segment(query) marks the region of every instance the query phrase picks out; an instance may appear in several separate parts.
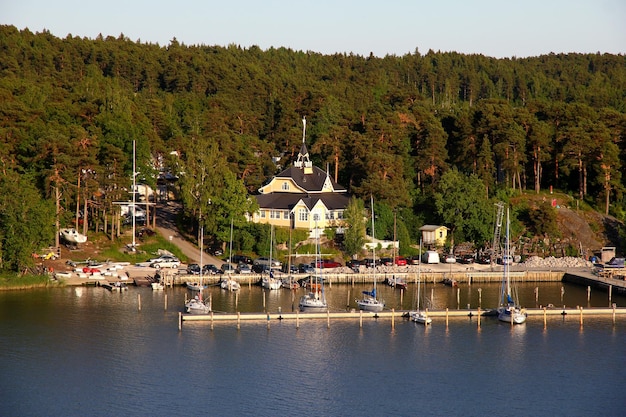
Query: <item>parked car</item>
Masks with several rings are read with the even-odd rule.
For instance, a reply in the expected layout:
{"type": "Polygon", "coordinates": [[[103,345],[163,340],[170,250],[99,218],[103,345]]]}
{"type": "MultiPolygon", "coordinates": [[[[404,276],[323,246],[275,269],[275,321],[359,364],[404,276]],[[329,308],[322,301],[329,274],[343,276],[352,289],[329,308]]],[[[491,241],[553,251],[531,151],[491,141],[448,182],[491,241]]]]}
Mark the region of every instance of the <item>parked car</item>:
{"type": "MultiPolygon", "coordinates": [[[[342,264],[338,262],[331,260],[318,260],[317,263],[317,267],[326,268],[324,269],[331,268],[337,268],[342,266],[342,264]]],[[[315,261],[313,264],[315,265],[315,261]]]]}
{"type": "Polygon", "coordinates": [[[384,258],[380,258],[381,265],[388,266],[392,266],[393,264],[393,259],[389,257],[382,257],[384,258]]]}
{"type": "Polygon", "coordinates": [[[367,258],[363,260],[362,265],[364,265],[369,268],[372,268],[376,266],[380,266],[381,264],[381,260],[377,258],[375,262],[374,259],[370,258],[367,258]]]}
{"type": "Polygon", "coordinates": [[[419,265],[420,263],[420,257],[419,255],[415,255],[408,258],[407,257],[407,262],[411,264],[412,265],[419,265]]]}
{"type": "Polygon", "coordinates": [[[284,273],[296,273],[298,272],[298,268],[296,265],[290,264],[292,265],[287,264],[283,264],[281,268],[281,271],[284,273]],[[289,270],[290,268],[290,272],[289,270]]]}
{"type": "Polygon", "coordinates": [[[513,257],[510,255],[505,255],[502,257],[498,258],[497,263],[503,265],[512,265],[513,263],[513,257]]]}
{"type": "Polygon", "coordinates": [[[177,257],[169,255],[162,255],[157,258],[153,258],[149,260],[150,264],[150,267],[157,268],[178,268],[180,265],[180,261],[177,257]]]}
{"type": "MultiPolygon", "coordinates": [[[[270,262],[269,258],[265,257],[261,257],[259,258],[258,258],[253,261],[253,265],[263,265],[270,266],[270,262]]],[[[274,269],[280,269],[282,265],[283,264],[279,261],[273,258],[271,262],[271,268],[274,269]]]]}
{"type": "Polygon", "coordinates": [[[457,262],[457,258],[452,254],[447,254],[445,258],[445,263],[455,263],[457,262]]]}
{"type": "Polygon", "coordinates": [[[470,254],[466,254],[459,257],[457,260],[460,263],[467,264],[471,264],[475,262],[475,260],[474,255],[470,254]]]}
{"type": "Polygon", "coordinates": [[[200,267],[198,264],[194,263],[193,264],[189,264],[187,268],[187,274],[194,275],[199,275],[200,273],[200,267]]]}
{"type": "Polygon", "coordinates": [[[486,255],[482,255],[477,258],[477,262],[480,264],[482,264],[487,265],[491,263],[491,259],[490,256],[486,255]]]}
{"type": "Polygon", "coordinates": [[[300,273],[311,274],[315,273],[315,270],[312,265],[308,264],[304,264],[302,263],[298,265],[298,272],[300,273]]]}
{"type": "Polygon", "coordinates": [[[270,270],[269,265],[265,264],[254,264],[252,267],[252,271],[255,273],[261,273],[259,274],[269,273],[270,270]]]}
{"type": "Polygon", "coordinates": [[[205,264],[203,267],[203,274],[210,275],[214,275],[219,274],[222,272],[213,264],[205,264]]]}
{"type": "Polygon", "coordinates": [[[231,274],[235,273],[236,268],[230,263],[225,263],[221,265],[221,270],[223,274],[231,274]]]}
{"type": "Polygon", "coordinates": [[[346,266],[354,270],[357,270],[360,266],[362,263],[362,261],[354,259],[350,260],[349,259],[346,263],[346,266]]]}
{"type": "Polygon", "coordinates": [[[244,255],[236,254],[238,255],[232,255],[232,257],[231,262],[235,264],[249,264],[249,265],[253,264],[253,261],[251,257],[244,255]]]}
{"type": "Polygon", "coordinates": [[[395,259],[395,265],[400,266],[406,266],[407,264],[407,260],[405,257],[401,256],[397,256],[395,259]]]}
{"type": "Polygon", "coordinates": [[[438,252],[431,250],[429,250],[422,254],[422,260],[424,263],[431,264],[436,264],[440,263],[440,258],[438,252]]]}
{"type": "Polygon", "coordinates": [[[246,263],[239,263],[237,268],[236,272],[240,274],[250,274],[252,271],[251,266],[246,263]]]}

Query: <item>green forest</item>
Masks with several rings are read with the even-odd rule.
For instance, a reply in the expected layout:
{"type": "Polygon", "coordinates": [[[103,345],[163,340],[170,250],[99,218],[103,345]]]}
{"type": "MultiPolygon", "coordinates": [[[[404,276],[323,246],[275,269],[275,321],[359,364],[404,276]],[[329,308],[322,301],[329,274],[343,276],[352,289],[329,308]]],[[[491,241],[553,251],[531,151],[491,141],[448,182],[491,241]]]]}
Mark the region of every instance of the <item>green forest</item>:
{"type": "Polygon", "coordinates": [[[621,220],[625,219],[623,162],[626,158],[626,56],[607,54],[553,54],[527,58],[496,59],[484,56],[432,51],[382,57],[347,54],[326,55],[283,48],[183,45],[173,38],[167,46],[130,40],[123,35],[91,39],[68,36],[62,40],[45,31],[38,33],[0,25],[0,269],[17,271],[31,260],[31,253],[54,243],[55,227],[72,226],[79,209],[89,213],[89,230],[99,230],[115,210],[113,201],[128,200],[133,170],[133,142],[136,146],[136,178],[154,187],[160,169],[168,168],[181,177],[181,194],[188,218],[200,218],[208,234],[225,241],[233,214],[237,225],[244,225],[244,211],[255,209],[246,197],[295,159],[302,142],[302,118],[307,117],[307,146],[315,165],[327,170],[359,200],[375,199],[379,216],[376,237],[390,237],[395,219],[401,241],[416,243],[420,225],[436,223],[449,227],[455,241],[485,242],[492,231],[493,203],[520,193],[538,193],[553,188],[621,220]]]}

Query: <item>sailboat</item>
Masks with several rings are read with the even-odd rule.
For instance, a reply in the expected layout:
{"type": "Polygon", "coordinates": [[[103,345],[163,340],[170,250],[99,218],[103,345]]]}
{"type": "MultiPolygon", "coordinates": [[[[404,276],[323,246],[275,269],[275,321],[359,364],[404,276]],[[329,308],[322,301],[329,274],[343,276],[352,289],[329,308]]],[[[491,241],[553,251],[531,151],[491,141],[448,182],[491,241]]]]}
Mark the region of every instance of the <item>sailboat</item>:
{"type": "MultiPolygon", "coordinates": [[[[220,288],[231,291],[236,291],[240,290],[241,286],[239,282],[232,277],[231,274],[226,274],[226,278],[223,278],[220,283],[220,288]]],[[[228,261],[230,265],[232,262],[232,252],[233,230],[233,219],[231,218],[230,240],[229,255],[228,261]]]]}
{"type": "Polygon", "coordinates": [[[202,219],[202,215],[200,213],[199,220],[200,224],[199,231],[199,253],[200,263],[199,278],[199,282],[186,282],[186,286],[188,290],[195,291],[201,291],[206,287],[203,283],[203,251],[203,224],[201,223],[202,219]]]}
{"type": "Polygon", "coordinates": [[[272,266],[272,257],[273,235],[274,228],[272,224],[270,235],[270,246],[269,265],[269,269],[268,274],[263,276],[261,282],[262,287],[268,289],[273,290],[277,290],[282,288],[282,283],[280,279],[275,278],[272,266]]]}
{"type": "MultiPolygon", "coordinates": [[[[512,296],[510,277],[510,266],[508,262],[503,262],[503,277],[500,294],[500,302],[497,310],[498,314],[498,319],[501,321],[516,324],[523,324],[526,320],[526,315],[519,306],[512,296]]],[[[507,206],[506,231],[505,246],[503,255],[503,259],[507,259],[510,255],[510,228],[509,209],[507,206]]]]}
{"type": "MultiPolygon", "coordinates": [[[[363,298],[360,300],[356,300],[358,306],[360,310],[376,312],[382,311],[384,307],[384,301],[377,299],[376,284],[376,276],[374,272],[374,283],[372,291],[363,291],[363,298]]],[[[371,204],[372,226],[372,239],[374,240],[375,231],[374,226],[374,214],[373,197],[371,197],[371,204]]],[[[375,251],[375,247],[373,244],[372,248],[373,254],[373,258],[374,266],[376,263],[375,251]]]]}
{"type": "Polygon", "coordinates": [[[302,312],[324,312],[328,310],[328,306],[325,297],[323,282],[323,266],[320,261],[320,251],[319,235],[320,231],[317,225],[317,215],[315,215],[316,247],[315,273],[312,278],[313,284],[311,287],[311,291],[300,298],[299,307],[302,312]]]}
{"type": "MultiPolygon", "coordinates": [[[[432,323],[432,318],[428,317],[427,312],[420,310],[420,300],[421,278],[421,261],[418,265],[417,285],[416,310],[409,312],[409,316],[412,321],[416,322],[421,324],[428,325],[432,323]]],[[[419,255],[421,260],[422,250],[422,240],[420,239],[419,255]]]]}
{"type": "Polygon", "coordinates": [[[185,311],[190,314],[208,314],[211,310],[210,301],[203,301],[202,296],[202,291],[199,291],[198,295],[197,295],[185,304],[185,311]]]}

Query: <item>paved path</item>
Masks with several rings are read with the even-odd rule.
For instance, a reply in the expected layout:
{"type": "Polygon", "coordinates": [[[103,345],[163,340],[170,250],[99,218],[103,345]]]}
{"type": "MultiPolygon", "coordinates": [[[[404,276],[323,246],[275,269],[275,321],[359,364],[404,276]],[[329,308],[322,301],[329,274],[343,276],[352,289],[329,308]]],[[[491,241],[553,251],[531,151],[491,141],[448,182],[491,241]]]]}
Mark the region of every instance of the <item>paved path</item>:
{"type": "MultiPolygon", "coordinates": [[[[177,215],[182,209],[180,203],[170,202],[165,203],[158,203],[157,209],[156,229],[161,235],[179,248],[189,259],[189,263],[200,263],[200,252],[198,246],[185,239],[178,231],[175,221],[177,215]]],[[[225,262],[205,252],[202,256],[202,264],[215,264],[218,268],[225,262]]]]}

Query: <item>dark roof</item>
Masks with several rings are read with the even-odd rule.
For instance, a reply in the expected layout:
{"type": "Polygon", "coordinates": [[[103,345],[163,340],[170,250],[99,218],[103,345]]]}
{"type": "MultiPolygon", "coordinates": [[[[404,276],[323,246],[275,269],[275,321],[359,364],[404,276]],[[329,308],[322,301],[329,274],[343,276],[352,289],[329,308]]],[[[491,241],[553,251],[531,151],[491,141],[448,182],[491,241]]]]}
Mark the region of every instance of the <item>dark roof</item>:
{"type": "Polygon", "coordinates": [[[279,210],[291,210],[301,199],[310,211],[321,199],[326,207],[330,210],[344,209],[348,204],[350,196],[346,193],[324,193],[312,195],[287,193],[272,193],[270,194],[261,194],[255,196],[260,207],[279,210]]]}
{"type": "Polygon", "coordinates": [[[327,176],[331,181],[335,192],[343,192],[347,191],[344,187],[335,182],[326,172],[316,166],[312,166],[312,174],[305,174],[303,169],[293,166],[291,166],[278,174],[275,178],[290,178],[301,188],[309,192],[317,192],[321,191],[327,176]]]}

